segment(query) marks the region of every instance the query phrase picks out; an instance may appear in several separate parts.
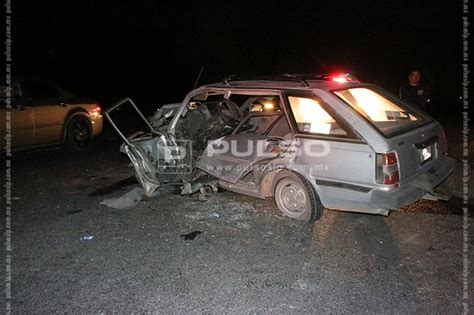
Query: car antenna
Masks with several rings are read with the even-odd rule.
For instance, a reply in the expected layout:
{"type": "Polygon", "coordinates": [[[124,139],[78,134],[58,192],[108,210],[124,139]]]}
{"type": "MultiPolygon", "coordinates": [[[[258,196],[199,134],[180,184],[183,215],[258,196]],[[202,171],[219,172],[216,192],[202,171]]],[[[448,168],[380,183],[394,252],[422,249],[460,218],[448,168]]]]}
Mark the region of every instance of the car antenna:
{"type": "Polygon", "coordinates": [[[198,83],[202,73],[204,69],[204,66],[202,66],[196,80],[194,85],[193,90],[195,89],[198,83]]]}

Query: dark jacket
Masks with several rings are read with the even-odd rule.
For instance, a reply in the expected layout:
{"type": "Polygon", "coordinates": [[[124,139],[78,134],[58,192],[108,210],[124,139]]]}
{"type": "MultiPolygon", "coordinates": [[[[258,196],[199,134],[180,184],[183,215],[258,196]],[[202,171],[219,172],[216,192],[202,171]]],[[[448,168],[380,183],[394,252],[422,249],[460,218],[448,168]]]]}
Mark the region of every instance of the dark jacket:
{"type": "Polygon", "coordinates": [[[428,88],[424,84],[420,84],[416,86],[408,85],[410,84],[406,84],[401,86],[399,91],[399,95],[401,99],[409,104],[414,106],[424,111],[427,111],[427,103],[429,100],[430,95],[428,88]]]}

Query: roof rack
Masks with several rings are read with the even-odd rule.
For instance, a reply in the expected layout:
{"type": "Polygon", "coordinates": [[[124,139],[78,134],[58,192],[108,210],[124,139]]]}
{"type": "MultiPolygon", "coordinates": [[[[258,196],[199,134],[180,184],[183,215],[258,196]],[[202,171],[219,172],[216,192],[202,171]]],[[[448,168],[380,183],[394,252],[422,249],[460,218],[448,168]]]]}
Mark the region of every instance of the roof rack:
{"type": "Polygon", "coordinates": [[[274,81],[286,81],[299,82],[303,84],[307,87],[310,86],[307,80],[318,80],[327,81],[331,80],[336,81],[343,80],[343,82],[354,81],[359,81],[356,77],[349,73],[345,73],[335,76],[330,75],[326,74],[290,74],[286,73],[286,74],[275,75],[257,76],[243,77],[239,77],[233,74],[224,78],[222,82],[223,83],[229,86],[231,81],[255,80],[274,81]]]}
{"type": "MultiPolygon", "coordinates": [[[[299,75],[287,74],[275,75],[253,76],[237,76],[233,74],[224,78],[221,82],[229,86],[231,81],[257,80],[270,81],[286,81],[299,82],[303,84],[305,85],[303,86],[309,87],[310,86],[306,78],[300,77],[299,75]]],[[[312,80],[313,78],[314,80],[314,74],[313,76],[312,80]]]]}

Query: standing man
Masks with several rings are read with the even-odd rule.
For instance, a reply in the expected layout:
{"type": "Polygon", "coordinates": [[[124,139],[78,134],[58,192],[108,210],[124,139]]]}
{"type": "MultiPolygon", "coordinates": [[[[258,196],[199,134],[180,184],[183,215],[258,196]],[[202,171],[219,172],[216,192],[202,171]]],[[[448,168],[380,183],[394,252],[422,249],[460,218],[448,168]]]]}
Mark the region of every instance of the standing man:
{"type": "Polygon", "coordinates": [[[408,83],[401,86],[399,90],[399,98],[411,105],[416,107],[426,112],[427,110],[427,104],[429,101],[429,92],[427,86],[422,83],[421,71],[417,68],[413,68],[408,74],[408,83]]]}

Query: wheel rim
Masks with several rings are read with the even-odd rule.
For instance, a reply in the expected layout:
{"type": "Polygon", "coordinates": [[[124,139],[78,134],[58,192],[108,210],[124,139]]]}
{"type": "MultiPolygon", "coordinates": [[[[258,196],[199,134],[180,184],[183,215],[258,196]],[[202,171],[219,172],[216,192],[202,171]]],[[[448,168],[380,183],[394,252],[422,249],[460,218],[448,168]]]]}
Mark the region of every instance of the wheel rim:
{"type": "Polygon", "coordinates": [[[282,211],[289,216],[293,217],[297,217],[303,215],[306,211],[308,198],[306,193],[306,189],[301,184],[296,181],[292,179],[283,179],[277,184],[275,196],[278,205],[280,205],[282,211]]]}
{"type": "Polygon", "coordinates": [[[89,131],[87,126],[85,122],[83,121],[78,121],[73,125],[72,132],[72,138],[74,142],[78,147],[83,148],[87,146],[89,138],[89,131]]]}

